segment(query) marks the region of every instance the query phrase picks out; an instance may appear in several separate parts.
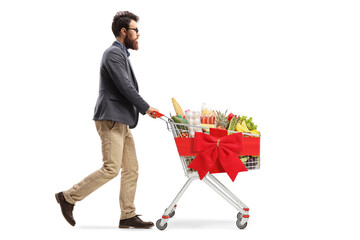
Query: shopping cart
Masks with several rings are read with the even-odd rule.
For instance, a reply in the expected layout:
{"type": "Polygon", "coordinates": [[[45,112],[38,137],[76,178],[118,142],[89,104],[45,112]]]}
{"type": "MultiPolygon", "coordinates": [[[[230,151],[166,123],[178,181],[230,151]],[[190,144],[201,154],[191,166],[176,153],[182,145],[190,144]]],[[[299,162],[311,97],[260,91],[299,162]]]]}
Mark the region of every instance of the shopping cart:
{"type": "MultiPolygon", "coordinates": [[[[197,179],[201,179],[197,171],[188,167],[189,164],[194,160],[196,156],[183,156],[189,154],[183,153],[181,155],[180,147],[177,140],[186,140],[183,138],[189,138],[188,141],[193,139],[192,132],[201,132],[210,133],[210,129],[207,127],[197,126],[173,122],[173,119],[166,116],[158,112],[153,112],[153,115],[161,119],[166,122],[167,129],[172,132],[174,138],[178,149],[181,162],[185,175],[188,179],[187,181],[171,203],[165,210],[161,219],[157,220],[156,227],[160,230],[166,229],[168,220],[175,215],[175,211],[177,207],[177,203],[192,182],[197,179]]],[[[222,197],[238,211],[236,225],[239,229],[244,229],[247,225],[249,217],[249,208],[217,179],[213,175],[213,173],[224,172],[224,170],[218,162],[217,162],[213,169],[207,174],[201,180],[222,197]]],[[[244,150],[242,155],[246,156],[239,156],[238,160],[242,162],[246,168],[245,170],[260,169],[260,135],[258,135],[247,133],[242,133],[244,138],[245,139],[252,140],[242,142],[244,150]],[[247,148],[252,149],[248,152],[247,148]]],[[[227,131],[226,135],[238,132],[227,131]]],[[[219,139],[216,143],[219,144],[219,139]]]]}

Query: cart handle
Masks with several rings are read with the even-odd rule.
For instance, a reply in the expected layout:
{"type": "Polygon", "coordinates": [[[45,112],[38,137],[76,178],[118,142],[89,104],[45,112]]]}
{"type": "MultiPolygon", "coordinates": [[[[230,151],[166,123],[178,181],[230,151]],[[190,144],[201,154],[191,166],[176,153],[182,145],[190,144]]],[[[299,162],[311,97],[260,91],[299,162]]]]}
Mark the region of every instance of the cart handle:
{"type": "Polygon", "coordinates": [[[157,118],[161,119],[161,120],[165,121],[165,123],[167,124],[167,128],[170,132],[171,130],[171,129],[169,125],[169,122],[173,122],[173,120],[172,119],[157,111],[153,111],[152,114],[154,116],[157,118]]]}
{"type": "Polygon", "coordinates": [[[160,118],[165,115],[157,111],[153,111],[152,114],[154,116],[157,118],[160,118]]]}
{"type": "Polygon", "coordinates": [[[153,111],[152,114],[152,116],[156,116],[155,117],[165,121],[165,122],[172,121],[172,119],[161,113],[157,111],[153,111]]]}

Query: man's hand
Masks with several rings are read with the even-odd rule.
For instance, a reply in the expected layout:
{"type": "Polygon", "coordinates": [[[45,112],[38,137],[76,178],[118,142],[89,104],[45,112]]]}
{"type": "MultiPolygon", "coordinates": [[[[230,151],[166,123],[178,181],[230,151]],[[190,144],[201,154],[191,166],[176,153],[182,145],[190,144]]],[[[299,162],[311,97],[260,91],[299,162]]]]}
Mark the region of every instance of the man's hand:
{"type": "Polygon", "coordinates": [[[155,119],[156,117],[152,115],[152,112],[157,111],[159,110],[157,109],[152,107],[148,107],[150,108],[146,111],[146,115],[147,114],[151,117],[155,119]]]}

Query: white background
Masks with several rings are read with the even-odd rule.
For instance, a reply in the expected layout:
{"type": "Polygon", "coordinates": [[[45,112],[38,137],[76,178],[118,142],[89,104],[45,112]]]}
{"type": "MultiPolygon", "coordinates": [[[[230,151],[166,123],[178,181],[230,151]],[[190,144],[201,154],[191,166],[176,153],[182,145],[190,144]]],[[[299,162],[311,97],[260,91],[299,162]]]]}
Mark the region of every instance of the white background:
{"type": "MultiPolygon", "coordinates": [[[[359,232],[354,230],[359,224],[359,125],[358,90],[360,55],[359,13],[360,5],[357,1],[322,1],[318,0],[288,1],[135,1],[2,1],[0,5],[0,42],[1,158],[0,239],[16,239],[30,237],[53,239],[141,239],[152,237],[160,239],[198,237],[217,239],[225,236],[247,239],[296,239],[328,237],[347,239],[359,239],[359,232]],[[140,51],[131,51],[131,61],[144,99],[165,114],[174,113],[170,97],[176,98],[183,109],[200,110],[203,101],[220,110],[253,117],[262,134],[261,169],[239,174],[234,183],[225,174],[217,174],[218,178],[250,207],[250,219],[246,230],[239,230],[235,225],[237,211],[203,183],[198,181],[194,182],[179,202],[175,217],[170,220],[166,230],[126,230],[117,228],[120,212],[118,202],[120,180],[119,176],[76,205],[74,215],[78,225],[74,228],[66,223],[54,198],[56,192],[66,190],[102,165],[100,142],[92,117],[98,91],[100,61],[103,51],[115,41],[111,31],[112,18],[118,10],[129,10],[140,16],[140,51]]],[[[136,199],[137,212],[143,214],[143,220],[157,221],[186,181],[172,136],[163,121],[141,116],[138,127],[132,131],[135,138],[140,169],[136,199]]]]}

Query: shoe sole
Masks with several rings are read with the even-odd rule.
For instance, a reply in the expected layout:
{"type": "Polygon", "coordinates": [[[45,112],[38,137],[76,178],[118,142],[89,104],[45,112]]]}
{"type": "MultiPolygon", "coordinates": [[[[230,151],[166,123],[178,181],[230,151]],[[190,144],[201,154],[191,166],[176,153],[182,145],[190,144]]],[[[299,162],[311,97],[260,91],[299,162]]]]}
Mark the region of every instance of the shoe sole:
{"type": "Polygon", "coordinates": [[[155,225],[144,227],[139,227],[124,225],[120,225],[119,228],[132,228],[143,229],[147,229],[152,227],[155,225]]]}

